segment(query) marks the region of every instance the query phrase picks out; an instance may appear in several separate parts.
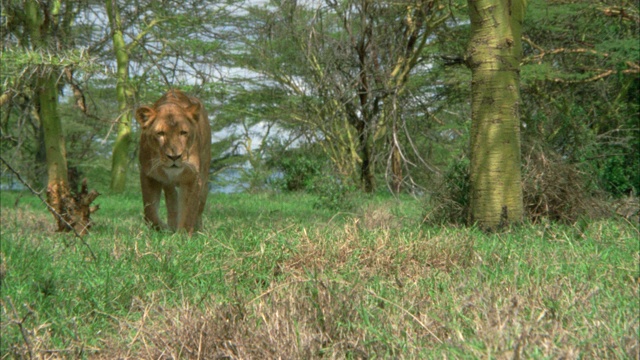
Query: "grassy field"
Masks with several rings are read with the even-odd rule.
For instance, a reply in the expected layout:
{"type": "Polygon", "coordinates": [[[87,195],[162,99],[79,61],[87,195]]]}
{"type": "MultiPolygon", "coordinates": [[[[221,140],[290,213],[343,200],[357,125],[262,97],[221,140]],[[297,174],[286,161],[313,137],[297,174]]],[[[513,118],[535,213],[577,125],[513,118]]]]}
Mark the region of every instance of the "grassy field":
{"type": "Polygon", "coordinates": [[[211,195],[202,233],[189,239],[186,235],[152,232],[143,224],[139,195],[100,196],[101,210],[93,216],[97,223],[84,243],[70,235],[52,233],[52,218],[35,197],[26,194],[1,192],[1,358],[208,359],[369,359],[373,358],[442,359],[639,359],[639,274],[640,251],[638,227],[622,220],[584,222],[573,226],[553,224],[529,225],[491,236],[472,228],[433,227],[422,224],[423,205],[414,199],[362,198],[352,212],[337,212],[315,208],[316,199],[309,195],[257,194],[211,195]]]}

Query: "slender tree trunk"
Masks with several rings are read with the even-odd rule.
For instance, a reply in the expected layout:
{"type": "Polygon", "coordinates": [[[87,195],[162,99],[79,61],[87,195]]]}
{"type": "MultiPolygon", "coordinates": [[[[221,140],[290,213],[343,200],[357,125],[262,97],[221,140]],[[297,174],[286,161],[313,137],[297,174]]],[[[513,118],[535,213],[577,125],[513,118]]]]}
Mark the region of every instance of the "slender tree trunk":
{"type": "MultiPolygon", "coordinates": [[[[61,123],[57,108],[58,100],[57,79],[50,69],[42,69],[39,77],[36,81],[35,98],[37,111],[43,134],[47,172],[47,201],[58,213],[64,201],[69,195],[67,171],[66,151],[61,123]]],[[[31,44],[35,49],[42,49],[46,46],[47,34],[47,29],[43,26],[44,18],[36,1],[30,0],[25,2],[25,10],[31,44]]],[[[55,218],[59,229],[64,228],[64,224],[59,218],[55,218]]]]}
{"type": "Polygon", "coordinates": [[[392,146],[391,152],[392,152],[391,156],[392,184],[392,190],[395,195],[400,194],[402,187],[403,178],[402,167],[402,160],[400,152],[398,146],[394,143],[392,146]]]}
{"type": "Polygon", "coordinates": [[[120,15],[114,0],[106,0],[106,8],[113,34],[113,42],[117,63],[117,76],[116,93],[119,106],[119,113],[120,115],[117,127],[117,136],[114,144],[112,156],[111,190],[115,192],[121,192],[125,189],[127,172],[129,160],[128,155],[131,139],[131,107],[129,101],[131,94],[128,71],[129,63],[128,51],[123,36],[121,25],[120,15]]]}
{"type": "Polygon", "coordinates": [[[523,221],[523,204],[521,178],[519,102],[519,65],[521,57],[521,29],[525,8],[525,0],[468,0],[471,23],[471,34],[468,63],[472,70],[472,112],[470,177],[471,185],[471,221],[486,229],[495,229],[508,224],[523,221]]]}
{"type": "Polygon", "coordinates": [[[46,152],[46,159],[48,179],[49,186],[50,184],[68,183],[67,172],[66,150],[61,123],[57,108],[58,102],[58,93],[56,77],[54,74],[49,74],[44,77],[39,79],[37,93],[39,106],[39,115],[44,131],[44,140],[46,152]]]}
{"type": "Polygon", "coordinates": [[[367,129],[366,122],[362,120],[358,120],[356,127],[358,134],[358,144],[359,150],[358,152],[361,160],[360,175],[360,180],[362,188],[366,193],[372,193],[375,189],[375,179],[373,172],[372,151],[369,130],[367,129]]]}
{"type": "MultiPolygon", "coordinates": [[[[66,151],[61,121],[58,111],[58,81],[59,77],[55,66],[42,66],[35,82],[35,103],[42,130],[45,150],[47,173],[47,201],[51,207],[59,231],[69,231],[72,227],[78,234],[85,234],[91,225],[90,216],[98,208],[90,206],[93,201],[99,195],[96,191],[88,192],[85,179],[82,192],[71,194],[69,187],[66,151]]],[[[34,49],[42,51],[50,50],[54,37],[61,4],[59,0],[43,3],[30,0],[25,2],[26,23],[31,44],[34,49]],[[47,14],[47,21],[45,21],[42,11],[47,14]]]]}
{"type": "MultiPolygon", "coordinates": [[[[41,79],[36,82],[36,89],[35,108],[31,115],[38,124],[33,126],[37,132],[38,148],[35,155],[34,172],[39,185],[43,185],[48,182],[46,176],[48,169],[47,170],[45,138],[43,123],[40,116],[41,108],[39,99],[40,89],[43,85],[41,79]]],[[[42,16],[39,10],[37,2],[34,0],[25,1],[25,17],[28,30],[28,41],[25,42],[31,42],[32,47],[38,47],[42,46],[40,27],[42,23],[42,16]]]]}
{"type": "Polygon", "coordinates": [[[373,174],[373,162],[371,158],[371,150],[369,145],[365,144],[362,151],[362,157],[361,178],[363,185],[364,191],[367,193],[373,193],[375,189],[375,178],[373,174]]]}
{"type": "Polygon", "coordinates": [[[37,139],[37,147],[33,162],[34,170],[34,179],[38,187],[44,186],[47,182],[46,148],[44,139],[45,139],[44,131],[38,110],[39,106],[36,105],[33,109],[30,109],[31,116],[33,120],[33,126],[37,139]]]}

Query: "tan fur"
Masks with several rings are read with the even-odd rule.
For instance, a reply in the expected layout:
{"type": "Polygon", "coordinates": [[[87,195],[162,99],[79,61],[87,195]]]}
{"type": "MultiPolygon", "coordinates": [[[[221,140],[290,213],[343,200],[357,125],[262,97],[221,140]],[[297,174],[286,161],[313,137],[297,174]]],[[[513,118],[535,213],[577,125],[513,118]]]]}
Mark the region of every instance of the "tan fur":
{"type": "Polygon", "coordinates": [[[151,107],[143,106],[136,110],[136,119],[141,126],[140,150],[139,155],[141,169],[140,176],[145,218],[155,229],[169,228],[173,230],[184,230],[191,233],[199,228],[208,193],[208,181],[211,156],[211,131],[206,111],[199,100],[188,96],[177,90],[170,90],[151,107]],[[168,226],[159,218],[158,211],[161,193],[164,190],[168,216],[168,226]]]}

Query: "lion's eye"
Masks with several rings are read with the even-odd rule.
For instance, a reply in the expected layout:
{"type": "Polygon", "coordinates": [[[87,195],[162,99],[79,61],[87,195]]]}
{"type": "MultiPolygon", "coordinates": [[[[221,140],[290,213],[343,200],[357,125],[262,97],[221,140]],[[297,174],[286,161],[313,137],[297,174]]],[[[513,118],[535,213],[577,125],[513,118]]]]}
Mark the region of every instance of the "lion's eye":
{"type": "Polygon", "coordinates": [[[181,137],[182,136],[186,136],[188,134],[187,131],[183,131],[185,130],[181,131],[180,132],[181,137]]]}
{"type": "Polygon", "coordinates": [[[165,136],[165,132],[164,131],[161,131],[157,132],[157,135],[163,137],[161,136],[165,136]]]}

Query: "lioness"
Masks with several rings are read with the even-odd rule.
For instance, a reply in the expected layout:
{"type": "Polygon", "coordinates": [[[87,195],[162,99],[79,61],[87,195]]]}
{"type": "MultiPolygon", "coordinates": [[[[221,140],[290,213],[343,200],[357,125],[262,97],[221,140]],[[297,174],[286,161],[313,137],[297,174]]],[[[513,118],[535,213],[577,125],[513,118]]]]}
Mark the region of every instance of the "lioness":
{"type": "Polygon", "coordinates": [[[178,90],[170,90],[151,107],[143,106],[137,109],[135,116],[142,129],[141,133],[139,158],[141,167],[140,177],[144,208],[145,220],[156,229],[186,230],[190,234],[200,227],[202,214],[208,193],[208,182],[211,154],[211,131],[206,110],[198,99],[187,96],[178,90]],[[168,216],[168,226],[159,218],[158,211],[162,189],[164,190],[168,216]]]}

